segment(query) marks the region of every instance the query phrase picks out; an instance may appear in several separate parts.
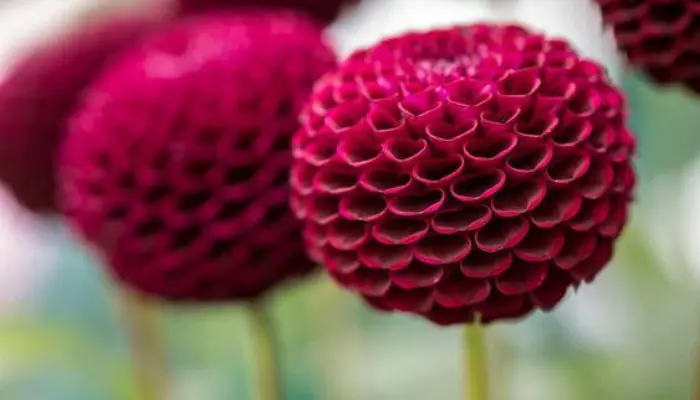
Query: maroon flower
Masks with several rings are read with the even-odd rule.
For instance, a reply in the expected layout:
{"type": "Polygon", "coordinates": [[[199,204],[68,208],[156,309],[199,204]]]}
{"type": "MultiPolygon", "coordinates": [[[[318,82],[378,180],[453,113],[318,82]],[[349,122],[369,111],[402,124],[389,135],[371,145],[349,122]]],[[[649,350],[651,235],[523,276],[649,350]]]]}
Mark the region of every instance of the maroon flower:
{"type": "Polygon", "coordinates": [[[252,298],[278,283],[312,271],[313,264],[305,257],[299,223],[288,209],[288,170],[291,163],[290,138],[298,126],[296,116],[317,77],[335,66],[335,57],[312,22],[294,13],[252,12],[233,15],[215,14],[182,21],[155,36],[111,66],[86,96],[85,104],[74,119],[61,156],[62,206],[71,222],[84,237],[101,249],[113,273],[125,283],[151,295],[170,300],[213,301],[252,298]]]}
{"type": "Polygon", "coordinates": [[[85,89],[101,70],[106,61],[120,53],[123,49],[158,26],[158,17],[128,14],[98,21],[40,47],[16,63],[0,83],[0,177],[0,181],[7,185],[22,204],[35,212],[56,212],[55,187],[55,161],[57,148],[64,135],[65,122],[85,89]]]}
{"type": "Polygon", "coordinates": [[[291,173],[293,211],[303,221],[307,251],[342,285],[361,294],[374,308],[418,313],[440,324],[470,322],[478,312],[483,321],[521,317],[536,308],[550,310],[563,298],[568,288],[593,279],[611,258],[614,243],[625,223],[635,181],[631,163],[636,143],[626,126],[625,101],[598,64],[580,57],[562,40],[550,39],[516,26],[473,25],[400,36],[358,52],[316,84],[311,103],[302,114],[302,127],[293,139],[294,164],[291,173]]]}
{"type": "Polygon", "coordinates": [[[294,9],[308,13],[319,21],[326,23],[333,22],[338,16],[345,5],[354,4],[360,0],[179,0],[181,11],[188,13],[228,6],[233,7],[276,7],[294,9]]]}
{"type": "Polygon", "coordinates": [[[631,64],[646,72],[653,80],[660,84],[681,83],[696,93],[700,93],[700,3],[690,0],[659,1],[647,0],[594,0],[600,5],[604,22],[613,29],[618,46],[627,56],[631,64]]]}

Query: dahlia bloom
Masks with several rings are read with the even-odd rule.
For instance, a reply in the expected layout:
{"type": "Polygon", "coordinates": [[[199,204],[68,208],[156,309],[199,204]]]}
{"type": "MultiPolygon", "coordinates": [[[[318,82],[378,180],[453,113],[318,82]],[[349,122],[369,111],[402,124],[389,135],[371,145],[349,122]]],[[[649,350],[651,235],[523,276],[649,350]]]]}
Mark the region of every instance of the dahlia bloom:
{"type": "Polygon", "coordinates": [[[104,75],[92,86],[82,107],[73,120],[60,159],[62,206],[75,229],[88,241],[101,250],[112,273],[125,284],[153,296],[176,301],[223,301],[256,297],[277,283],[311,272],[313,265],[305,256],[298,223],[288,208],[288,171],[291,164],[290,143],[292,133],[298,128],[297,114],[317,77],[335,66],[335,57],[313,22],[292,12],[250,12],[233,14],[213,14],[185,20],[163,30],[110,66],[104,75]]]}
{"type": "Polygon", "coordinates": [[[159,25],[159,18],[146,15],[137,15],[130,13],[107,19],[101,19],[39,47],[14,64],[0,83],[0,179],[17,198],[20,203],[33,211],[51,213],[57,210],[56,200],[55,163],[58,146],[65,134],[65,123],[86,88],[102,69],[104,64],[159,25]]]}
{"type": "Polygon", "coordinates": [[[636,142],[627,128],[625,101],[598,64],[578,56],[566,41],[548,38],[520,27],[479,24],[398,36],[351,55],[338,69],[320,79],[302,116],[302,128],[293,136],[292,209],[304,224],[304,237],[309,254],[324,265],[339,284],[362,295],[369,304],[381,310],[410,312],[444,325],[473,321],[477,313],[483,322],[521,317],[535,309],[550,310],[563,298],[569,287],[593,280],[612,257],[614,243],[624,227],[635,181],[631,162],[636,142]]]}
{"type": "Polygon", "coordinates": [[[359,2],[359,0],[178,0],[180,9],[183,12],[188,13],[211,9],[219,7],[275,7],[291,9],[306,12],[317,20],[324,23],[331,23],[337,18],[344,6],[359,2]]]}
{"type": "Polygon", "coordinates": [[[618,47],[627,57],[630,63],[646,73],[651,79],[660,84],[676,83],[681,84],[696,93],[700,93],[700,32],[698,28],[700,21],[700,4],[690,0],[664,1],[642,0],[638,1],[614,0],[595,0],[600,7],[605,24],[612,27],[618,47]]]}

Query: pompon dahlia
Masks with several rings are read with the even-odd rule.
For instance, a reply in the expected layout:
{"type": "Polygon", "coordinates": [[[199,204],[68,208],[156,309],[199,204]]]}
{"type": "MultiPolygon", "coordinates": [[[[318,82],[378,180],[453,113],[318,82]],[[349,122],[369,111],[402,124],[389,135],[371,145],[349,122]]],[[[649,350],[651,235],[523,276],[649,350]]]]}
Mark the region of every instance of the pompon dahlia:
{"type": "Polygon", "coordinates": [[[11,66],[11,70],[0,81],[0,161],[0,181],[8,186],[21,204],[34,211],[51,213],[56,211],[55,161],[59,144],[65,133],[65,123],[85,89],[101,70],[104,64],[134,42],[154,29],[161,22],[159,17],[147,15],[137,15],[130,13],[106,19],[101,19],[39,47],[11,66]]]}
{"type": "Polygon", "coordinates": [[[313,264],[305,257],[299,223],[288,209],[291,134],[298,128],[296,116],[317,78],[335,66],[335,57],[313,22],[292,12],[250,12],[234,14],[213,14],[182,21],[161,32],[111,66],[87,94],[85,103],[73,120],[61,156],[62,205],[70,221],[84,237],[102,251],[114,275],[128,285],[152,296],[175,301],[219,301],[253,298],[278,283],[312,271],[313,264]]]}
{"type": "Polygon", "coordinates": [[[624,0],[595,0],[600,6],[604,22],[612,27],[619,49],[625,53],[631,64],[646,72],[655,81],[660,84],[679,83],[700,95],[700,3],[693,0],[675,0],[665,1],[643,0],[630,1],[624,0]]]}
{"type": "Polygon", "coordinates": [[[308,13],[320,22],[331,23],[338,17],[344,6],[357,3],[360,0],[177,0],[181,11],[187,13],[196,12],[224,7],[276,7],[292,9],[302,11],[308,13]]]}
{"type": "Polygon", "coordinates": [[[293,139],[294,164],[291,174],[293,211],[303,222],[308,251],[342,285],[361,294],[371,305],[381,310],[412,312],[444,325],[471,322],[478,313],[483,322],[520,317],[537,308],[549,311],[563,298],[568,288],[593,279],[611,258],[614,243],[625,223],[635,181],[631,159],[636,143],[626,126],[625,101],[598,64],[578,56],[564,40],[551,39],[519,27],[483,24],[409,34],[383,41],[374,47],[354,53],[337,70],[320,79],[302,116],[302,126],[293,139]]]}

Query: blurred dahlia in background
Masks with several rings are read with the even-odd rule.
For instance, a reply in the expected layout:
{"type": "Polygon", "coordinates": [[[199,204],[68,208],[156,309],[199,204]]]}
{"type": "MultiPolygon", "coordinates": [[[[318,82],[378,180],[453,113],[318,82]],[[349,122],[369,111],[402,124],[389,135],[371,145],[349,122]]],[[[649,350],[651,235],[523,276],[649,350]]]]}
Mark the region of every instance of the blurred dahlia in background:
{"type": "Polygon", "coordinates": [[[700,4],[693,0],[672,0],[666,1],[644,0],[633,1],[621,0],[594,0],[599,4],[605,24],[611,27],[620,50],[625,54],[632,66],[643,71],[654,81],[660,84],[678,83],[697,94],[700,93],[700,4]]]}
{"type": "Polygon", "coordinates": [[[70,32],[61,34],[39,45],[11,64],[0,82],[0,181],[8,187],[21,204],[33,211],[42,212],[56,212],[56,201],[55,164],[58,147],[65,134],[65,125],[85,89],[100,72],[105,63],[156,27],[160,21],[160,13],[151,14],[140,8],[138,10],[118,11],[111,15],[86,22],[70,32]]]}
{"type": "Polygon", "coordinates": [[[61,207],[83,238],[103,252],[108,269],[124,283],[148,294],[171,300],[214,301],[254,298],[276,284],[310,272],[314,266],[304,255],[299,226],[288,208],[288,170],[291,164],[290,143],[292,133],[298,128],[297,115],[315,80],[335,65],[335,57],[315,24],[303,14],[286,11],[249,11],[207,13],[174,23],[143,42],[107,68],[102,77],[93,84],[72,123],[60,157],[61,207]]]}

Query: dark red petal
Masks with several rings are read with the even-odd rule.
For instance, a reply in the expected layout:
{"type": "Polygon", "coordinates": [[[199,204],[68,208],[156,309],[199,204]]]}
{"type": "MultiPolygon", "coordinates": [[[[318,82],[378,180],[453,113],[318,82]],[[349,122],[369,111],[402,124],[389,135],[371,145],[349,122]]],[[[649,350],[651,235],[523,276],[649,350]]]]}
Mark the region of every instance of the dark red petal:
{"type": "Polygon", "coordinates": [[[313,183],[313,187],[317,192],[335,195],[345,194],[351,192],[357,187],[358,181],[358,177],[352,172],[348,170],[339,168],[324,168],[317,172],[313,183]]]}
{"type": "Polygon", "coordinates": [[[429,151],[427,143],[424,139],[417,140],[405,139],[391,139],[383,144],[383,152],[389,160],[402,165],[411,165],[428,156],[429,151]]]}
{"type": "Polygon", "coordinates": [[[413,169],[413,178],[429,187],[442,187],[454,181],[456,177],[460,175],[464,168],[464,160],[460,155],[439,159],[431,159],[419,162],[413,169]]]}
{"type": "Polygon", "coordinates": [[[491,203],[494,213],[498,216],[506,218],[521,215],[533,210],[540,205],[545,198],[547,189],[545,183],[539,180],[525,181],[517,182],[507,185],[493,197],[491,203]]]}
{"type": "Polygon", "coordinates": [[[513,152],[517,145],[517,138],[511,134],[502,134],[486,137],[472,138],[464,145],[463,152],[466,159],[469,164],[482,168],[497,166],[503,163],[506,158],[513,152]]]}
{"type": "Polygon", "coordinates": [[[475,240],[478,248],[488,253],[494,253],[506,249],[514,247],[522,241],[527,236],[530,226],[526,219],[519,217],[506,219],[500,218],[494,219],[486,226],[476,233],[475,240]]]}
{"type": "Polygon", "coordinates": [[[530,219],[536,227],[545,229],[554,227],[565,221],[567,221],[575,217],[581,209],[583,202],[582,198],[571,192],[562,190],[560,191],[549,191],[543,202],[530,215],[530,219]]]}
{"type": "Polygon", "coordinates": [[[549,267],[547,263],[528,263],[518,260],[512,264],[510,268],[504,273],[498,276],[495,281],[496,287],[500,292],[506,295],[513,295],[527,293],[532,291],[539,287],[545,280],[548,273],[549,267]]]}
{"type": "Polygon", "coordinates": [[[609,263],[613,256],[613,249],[612,242],[608,240],[600,240],[593,253],[586,259],[579,263],[572,269],[570,271],[571,276],[578,281],[584,281],[588,282],[592,281],[605,266],[609,263]]]}
{"type": "Polygon", "coordinates": [[[550,145],[539,145],[536,147],[517,149],[507,158],[505,170],[510,177],[521,178],[531,176],[547,167],[552,161],[554,154],[550,145]]]}
{"type": "Polygon", "coordinates": [[[435,121],[427,126],[426,130],[426,134],[430,143],[437,149],[447,152],[453,152],[462,148],[467,140],[477,132],[479,122],[475,119],[470,119],[463,123],[451,123],[441,120],[435,121]]]}
{"type": "Polygon", "coordinates": [[[497,291],[492,291],[488,299],[474,307],[476,311],[480,314],[480,319],[484,324],[499,319],[517,319],[522,317],[531,312],[533,307],[525,295],[506,296],[497,291]]]}
{"type": "Polygon", "coordinates": [[[521,141],[532,143],[541,143],[543,140],[554,132],[559,124],[558,118],[546,114],[544,115],[538,115],[530,121],[521,121],[515,124],[514,131],[521,141]]]}
{"type": "Polygon", "coordinates": [[[302,162],[298,162],[291,168],[290,179],[291,184],[301,195],[307,195],[311,193],[313,189],[313,183],[317,169],[308,163],[302,162]]]}
{"type": "Polygon", "coordinates": [[[339,218],[340,214],[338,210],[339,206],[339,202],[338,198],[329,196],[317,196],[312,198],[309,208],[308,213],[311,220],[322,225],[325,225],[339,218]]]}
{"type": "Polygon", "coordinates": [[[520,243],[513,251],[517,258],[524,261],[531,262],[542,262],[554,259],[563,250],[565,243],[565,237],[560,229],[548,229],[532,228],[523,242],[520,243]]]}
{"type": "Polygon", "coordinates": [[[310,221],[306,225],[303,230],[303,236],[305,240],[317,247],[321,247],[325,246],[328,240],[325,227],[310,221]]]}
{"type": "Polygon", "coordinates": [[[358,221],[352,221],[343,219],[339,219],[332,222],[327,226],[327,235],[328,243],[338,250],[356,250],[365,243],[366,243],[369,237],[369,230],[364,222],[358,221]]]}
{"type": "Polygon", "coordinates": [[[392,217],[376,222],[372,228],[372,235],[378,242],[390,245],[410,244],[419,241],[427,235],[429,231],[429,225],[427,221],[420,219],[416,219],[396,217],[392,217]]]}
{"type": "Polygon", "coordinates": [[[463,324],[472,323],[474,320],[474,313],[472,307],[450,308],[446,308],[436,304],[427,314],[427,317],[433,322],[439,325],[446,326],[457,324],[463,324]]]}
{"type": "Polygon", "coordinates": [[[560,268],[564,270],[571,270],[584,260],[590,257],[598,245],[598,240],[596,234],[589,232],[580,232],[568,231],[566,234],[565,245],[559,255],[555,258],[554,263],[560,268]]]}
{"type": "Polygon", "coordinates": [[[467,306],[479,303],[487,299],[492,290],[488,280],[484,279],[473,279],[467,278],[459,274],[455,274],[449,277],[446,277],[437,285],[435,293],[435,301],[440,305],[447,308],[453,308],[467,306]]]}
{"type": "Polygon", "coordinates": [[[433,290],[420,288],[416,289],[405,289],[394,286],[392,286],[387,293],[383,294],[381,298],[383,306],[396,310],[407,312],[414,312],[418,313],[427,311],[432,307],[434,300],[433,290]]]}
{"type": "Polygon", "coordinates": [[[565,296],[569,288],[572,284],[572,281],[567,273],[551,267],[544,282],[536,289],[530,293],[529,297],[533,304],[543,310],[547,311],[553,309],[565,296]]]}
{"type": "Polygon", "coordinates": [[[326,246],[323,250],[323,261],[325,265],[331,272],[335,272],[339,274],[350,274],[356,271],[361,265],[357,258],[356,252],[352,251],[344,251],[338,250],[330,246],[326,246]]]}
{"type": "Polygon", "coordinates": [[[441,266],[435,266],[426,264],[419,261],[413,261],[410,265],[403,269],[391,271],[390,276],[393,283],[398,286],[406,289],[410,289],[426,287],[431,287],[438,283],[442,278],[444,274],[444,268],[441,266]]]}
{"type": "Polygon", "coordinates": [[[576,146],[588,139],[592,131],[592,122],[582,119],[570,121],[567,126],[561,126],[553,132],[551,139],[555,146],[566,149],[575,147],[576,146]]]}
{"type": "Polygon", "coordinates": [[[367,222],[370,221],[374,221],[385,215],[387,211],[387,204],[383,197],[371,195],[344,196],[338,206],[340,215],[347,219],[367,222]]]}
{"type": "Polygon", "coordinates": [[[360,177],[359,184],[368,191],[378,193],[384,195],[393,195],[401,192],[407,189],[412,184],[412,178],[410,174],[393,170],[385,169],[373,169],[364,172],[360,177]]]}
{"type": "Polygon", "coordinates": [[[587,154],[580,152],[574,152],[555,158],[546,170],[546,175],[551,184],[562,185],[568,184],[584,176],[590,167],[591,162],[590,158],[587,154]]]}
{"type": "Polygon", "coordinates": [[[370,241],[358,250],[358,257],[362,264],[370,268],[380,269],[395,270],[401,269],[407,267],[411,262],[413,258],[413,249],[409,246],[390,246],[374,241],[370,241]]]}
{"type": "Polygon", "coordinates": [[[470,79],[460,79],[444,87],[448,100],[457,105],[465,107],[473,107],[486,102],[491,98],[491,94],[493,90],[493,86],[492,82],[470,79]]]}
{"type": "Polygon", "coordinates": [[[338,154],[342,160],[351,166],[358,168],[378,162],[382,149],[378,143],[368,140],[348,139],[341,142],[338,148],[338,154]]]}
{"type": "Polygon", "coordinates": [[[611,209],[611,202],[609,198],[603,198],[596,200],[584,200],[582,209],[579,212],[569,223],[570,229],[577,231],[586,231],[604,222],[609,216],[611,209]]]}
{"type": "Polygon", "coordinates": [[[620,196],[613,196],[611,199],[611,211],[606,221],[598,225],[598,231],[603,237],[614,238],[619,236],[627,220],[628,210],[628,200],[620,196]]]}
{"type": "Polygon", "coordinates": [[[477,250],[475,250],[459,264],[461,271],[465,276],[473,278],[486,278],[498,276],[510,268],[513,261],[513,257],[511,253],[506,251],[495,253],[488,253],[477,250]]]}
{"type": "Polygon", "coordinates": [[[450,192],[453,197],[461,202],[470,203],[482,201],[494,195],[503,188],[506,182],[506,176],[504,172],[500,170],[494,170],[481,172],[464,177],[461,181],[453,184],[450,188],[450,192]]]}
{"type": "Polygon", "coordinates": [[[321,167],[330,163],[335,156],[336,148],[337,144],[330,140],[317,140],[307,146],[303,155],[304,159],[310,164],[317,167],[321,167]]]}
{"type": "Polygon", "coordinates": [[[415,194],[399,196],[390,201],[388,207],[389,211],[398,216],[413,217],[427,216],[436,212],[441,208],[445,201],[446,196],[444,192],[440,190],[433,190],[415,194]]]}
{"type": "Polygon", "coordinates": [[[597,199],[605,195],[611,189],[614,179],[614,172],[611,163],[606,161],[605,162],[602,157],[594,161],[588,171],[577,183],[578,192],[585,198],[590,199],[597,199]]]}
{"type": "Polygon", "coordinates": [[[488,206],[482,205],[465,205],[455,210],[442,212],[434,216],[431,220],[431,227],[438,233],[447,235],[457,233],[478,230],[487,224],[492,219],[492,211],[488,206]]]}
{"type": "Polygon", "coordinates": [[[414,254],[416,258],[427,264],[436,265],[441,265],[458,262],[468,255],[472,248],[471,242],[469,238],[461,235],[435,235],[437,236],[427,237],[418,242],[414,254]]]}
{"type": "Polygon", "coordinates": [[[378,269],[362,268],[362,267],[342,277],[344,283],[363,294],[370,296],[380,296],[385,294],[390,289],[391,285],[388,272],[383,270],[378,269]]]}

